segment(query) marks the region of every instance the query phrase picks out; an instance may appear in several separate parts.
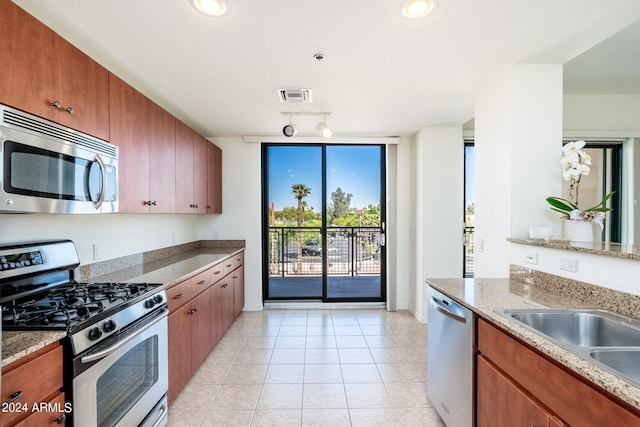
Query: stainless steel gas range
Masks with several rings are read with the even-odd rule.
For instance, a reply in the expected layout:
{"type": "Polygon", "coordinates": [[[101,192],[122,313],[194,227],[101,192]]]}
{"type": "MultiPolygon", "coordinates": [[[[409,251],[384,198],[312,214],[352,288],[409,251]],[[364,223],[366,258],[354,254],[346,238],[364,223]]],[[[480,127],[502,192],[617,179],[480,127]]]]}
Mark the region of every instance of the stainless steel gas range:
{"type": "Polygon", "coordinates": [[[168,408],[165,396],[168,388],[167,357],[167,297],[161,284],[137,283],[79,283],[74,280],[74,270],[80,263],[74,243],[68,240],[0,246],[0,300],[3,330],[65,330],[68,336],[63,340],[65,392],[72,408],[66,423],[77,427],[106,426],[149,426],[158,427],[166,425],[168,408]]]}

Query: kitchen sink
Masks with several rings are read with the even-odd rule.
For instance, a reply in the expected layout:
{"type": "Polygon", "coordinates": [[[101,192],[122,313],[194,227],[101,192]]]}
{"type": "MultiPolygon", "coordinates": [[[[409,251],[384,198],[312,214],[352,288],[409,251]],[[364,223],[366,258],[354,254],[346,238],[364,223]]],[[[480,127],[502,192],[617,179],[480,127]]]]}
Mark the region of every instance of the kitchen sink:
{"type": "Polygon", "coordinates": [[[498,312],[518,322],[527,328],[545,336],[567,350],[579,356],[589,359],[601,367],[640,386],[640,321],[635,320],[606,310],[594,309],[515,309],[513,310],[495,310],[498,312]]]}
{"type": "Polygon", "coordinates": [[[635,383],[640,385],[640,348],[636,349],[623,349],[601,350],[593,350],[589,352],[589,356],[600,363],[615,371],[616,371],[635,383]]]}
{"type": "Polygon", "coordinates": [[[587,347],[616,346],[640,346],[640,329],[630,326],[627,318],[606,311],[594,310],[579,311],[511,311],[507,313],[513,318],[557,341],[571,345],[587,347]]]}

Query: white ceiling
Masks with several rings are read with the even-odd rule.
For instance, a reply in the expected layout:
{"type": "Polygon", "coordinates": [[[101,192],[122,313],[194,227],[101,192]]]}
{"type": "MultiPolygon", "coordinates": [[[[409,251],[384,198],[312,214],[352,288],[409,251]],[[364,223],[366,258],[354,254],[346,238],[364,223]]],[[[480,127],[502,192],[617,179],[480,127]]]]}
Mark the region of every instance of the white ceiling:
{"type": "MultiPolygon", "coordinates": [[[[333,112],[327,121],[337,136],[393,136],[410,134],[425,126],[461,125],[473,117],[475,88],[508,63],[566,63],[640,18],[640,0],[439,0],[437,11],[422,20],[408,20],[400,16],[401,0],[226,0],[232,12],[224,18],[209,18],[195,11],[188,0],[13,0],[77,46],[205,136],[279,135],[288,118],[281,116],[282,111],[333,112]],[[280,88],[312,88],[312,104],[281,104],[275,90],[280,88]],[[326,58],[319,63],[312,56],[322,52],[326,58]]],[[[572,93],[640,93],[639,32],[637,24],[632,37],[621,36],[624,54],[610,57],[610,49],[593,55],[585,54],[566,66],[565,89],[572,93]],[[618,74],[612,79],[602,76],[617,67],[618,74]],[[633,86],[624,83],[630,76],[633,86]]],[[[302,117],[294,119],[302,135],[313,135],[318,118],[302,117]]]]}

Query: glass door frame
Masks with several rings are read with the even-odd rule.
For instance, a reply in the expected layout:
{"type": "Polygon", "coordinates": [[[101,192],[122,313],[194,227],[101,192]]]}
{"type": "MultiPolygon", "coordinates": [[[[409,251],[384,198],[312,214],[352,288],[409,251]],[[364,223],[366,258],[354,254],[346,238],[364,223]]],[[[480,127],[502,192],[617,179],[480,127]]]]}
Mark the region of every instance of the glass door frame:
{"type": "Polygon", "coordinates": [[[262,142],[261,147],[261,174],[262,178],[261,201],[262,269],[262,275],[263,301],[312,300],[332,303],[337,302],[386,302],[387,294],[387,284],[386,275],[387,263],[386,244],[380,246],[380,297],[328,298],[327,293],[327,266],[328,247],[327,208],[328,204],[327,195],[327,160],[326,152],[328,146],[371,146],[380,147],[380,210],[381,232],[386,236],[388,228],[386,224],[386,145],[373,143],[369,144],[327,143],[310,143],[298,142],[294,143],[278,142],[262,142]],[[269,292],[269,220],[269,158],[268,149],[275,146],[306,147],[320,147],[322,162],[322,204],[321,208],[322,216],[321,234],[322,260],[322,297],[270,297],[269,292]]]}

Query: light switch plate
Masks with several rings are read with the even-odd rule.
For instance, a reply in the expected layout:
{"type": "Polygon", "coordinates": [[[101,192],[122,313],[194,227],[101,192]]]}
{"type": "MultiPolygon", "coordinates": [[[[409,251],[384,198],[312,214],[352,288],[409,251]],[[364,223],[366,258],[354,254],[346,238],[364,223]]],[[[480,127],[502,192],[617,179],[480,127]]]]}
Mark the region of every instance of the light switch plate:
{"type": "Polygon", "coordinates": [[[577,272],[578,270],[578,260],[572,259],[574,260],[568,259],[561,259],[560,262],[560,269],[563,270],[573,272],[577,272]]]}
{"type": "Polygon", "coordinates": [[[526,263],[530,264],[534,264],[534,265],[538,264],[538,254],[535,252],[529,252],[531,253],[526,253],[523,261],[526,263]]]}

